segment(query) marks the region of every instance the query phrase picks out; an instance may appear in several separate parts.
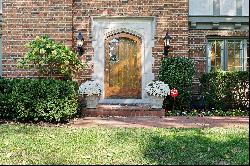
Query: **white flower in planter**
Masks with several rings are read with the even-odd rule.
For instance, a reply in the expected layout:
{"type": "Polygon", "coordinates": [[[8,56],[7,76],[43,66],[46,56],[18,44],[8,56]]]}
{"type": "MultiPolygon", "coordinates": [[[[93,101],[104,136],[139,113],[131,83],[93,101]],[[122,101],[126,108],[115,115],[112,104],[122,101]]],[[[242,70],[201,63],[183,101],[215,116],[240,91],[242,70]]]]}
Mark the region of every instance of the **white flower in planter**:
{"type": "Polygon", "coordinates": [[[79,88],[78,93],[82,95],[93,96],[91,95],[96,95],[100,96],[102,91],[102,87],[101,84],[96,81],[87,81],[83,83],[82,83],[79,88]]]}
{"type": "Polygon", "coordinates": [[[154,82],[149,82],[151,83],[147,84],[145,89],[147,93],[149,93],[151,95],[158,97],[164,97],[168,95],[170,95],[170,90],[168,85],[161,81],[152,81],[154,82]]]}

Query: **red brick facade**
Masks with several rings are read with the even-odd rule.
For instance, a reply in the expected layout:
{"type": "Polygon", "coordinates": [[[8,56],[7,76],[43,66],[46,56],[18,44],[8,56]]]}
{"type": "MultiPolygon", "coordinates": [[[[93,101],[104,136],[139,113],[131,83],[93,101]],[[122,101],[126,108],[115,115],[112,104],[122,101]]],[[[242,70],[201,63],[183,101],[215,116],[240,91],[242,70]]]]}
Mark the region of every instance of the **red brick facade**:
{"type": "Polygon", "coordinates": [[[155,45],[153,49],[153,55],[155,59],[155,63],[153,69],[156,74],[159,67],[162,56],[163,50],[163,38],[165,34],[167,28],[171,32],[171,36],[174,37],[172,44],[174,52],[172,53],[176,56],[188,56],[188,0],[155,0],[151,1],[141,0],[135,0],[126,2],[122,2],[121,0],[110,1],[104,0],[79,0],[75,2],[74,15],[74,28],[75,32],[83,32],[87,40],[86,45],[87,43],[86,49],[87,47],[86,56],[87,60],[90,60],[93,55],[93,49],[89,38],[91,31],[91,16],[99,16],[103,15],[112,16],[155,16],[157,24],[156,28],[155,45]]]}
{"type": "Polygon", "coordinates": [[[72,0],[22,0],[24,1],[16,0],[3,0],[3,34],[2,38],[3,48],[3,55],[2,59],[3,69],[3,77],[15,77],[30,76],[34,76],[34,71],[24,71],[17,68],[16,65],[17,60],[24,55],[27,50],[25,49],[24,45],[39,35],[43,35],[47,34],[54,39],[65,42],[68,46],[72,46],[72,0]]]}
{"type": "MultiPolygon", "coordinates": [[[[16,67],[16,61],[25,54],[24,44],[35,38],[38,35],[47,34],[52,38],[64,42],[68,45],[74,47],[74,41],[71,40],[79,32],[83,32],[85,39],[85,46],[86,50],[82,61],[90,61],[93,56],[93,49],[91,45],[90,35],[91,31],[91,16],[98,16],[102,15],[113,16],[155,16],[157,23],[155,41],[155,46],[153,49],[153,54],[156,60],[154,66],[154,72],[156,73],[159,67],[162,56],[163,39],[167,28],[174,38],[172,42],[174,52],[170,54],[177,56],[188,56],[188,0],[172,0],[168,1],[162,0],[146,1],[136,0],[125,2],[118,0],[113,1],[101,0],[40,0],[42,1],[26,0],[21,1],[15,0],[5,0],[3,4],[3,77],[34,76],[33,72],[29,71],[23,71],[17,68],[16,67]],[[72,29],[75,32],[72,34],[72,29]]],[[[82,73],[80,79],[89,78],[93,69],[87,68],[85,72],[82,73]]]]}
{"type": "MultiPolygon", "coordinates": [[[[189,30],[188,19],[188,0],[130,0],[126,1],[118,0],[21,0],[3,0],[3,52],[2,62],[3,66],[3,77],[27,77],[25,76],[35,77],[34,71],[29,71],[21,70],[16,67],[17,60],[23,56],[27,50],[23,46],[38,35],[48,34],[52,38],[62,42],[71,47],[75,48],[75,38],[79,32],[83,33],[85,40],[85,53],[82,57],[82,62],[91,61],[94,54],[91,39],[91,16],[154,16],[156,19],[156,27],[155,46],[153,49],[153,54],[155,61],[153,68],[153,72],[157,74],[163,54],[163,38],[167,29],[173,38],[171,43],[173,51],[169,56],[180,56],[194,58],[197,65],[197,76],[201,73],[205,71],[205,44],[207,35],[220,34],[224,36],[249,36],[249,32],[225,31],[201,30],[189,30]]],[[[79,79],[80,81],[91,77],[93,70],[90,65],[85,71],[81,72],[79,79]]],[[[193,81],[198,83],[197,78],[193,81]]]]}

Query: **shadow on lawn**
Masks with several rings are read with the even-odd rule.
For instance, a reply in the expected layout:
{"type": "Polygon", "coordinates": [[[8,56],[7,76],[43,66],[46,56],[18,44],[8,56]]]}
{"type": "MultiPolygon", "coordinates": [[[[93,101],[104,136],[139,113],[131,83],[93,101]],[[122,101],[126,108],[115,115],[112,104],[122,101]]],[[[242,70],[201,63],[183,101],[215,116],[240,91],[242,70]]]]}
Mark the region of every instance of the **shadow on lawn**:
{"type": "Polygon", "coordinates": [[[238,164],[242,165],[244,164],[249,165],[249,153],[248,151],[249,147],[248,138],[226,137],[226,141],[213,140],[201,135],[203,134],[198,132],[202,131],[197,129],[198,133],[191,136],[186,136],[164,137],[154,136],[150,137],[149,141],[145,149],[144,146],[144,157],[151,162],[160,165],[202,165],[206,164],[211,165],[217,165],[238,164]]]}

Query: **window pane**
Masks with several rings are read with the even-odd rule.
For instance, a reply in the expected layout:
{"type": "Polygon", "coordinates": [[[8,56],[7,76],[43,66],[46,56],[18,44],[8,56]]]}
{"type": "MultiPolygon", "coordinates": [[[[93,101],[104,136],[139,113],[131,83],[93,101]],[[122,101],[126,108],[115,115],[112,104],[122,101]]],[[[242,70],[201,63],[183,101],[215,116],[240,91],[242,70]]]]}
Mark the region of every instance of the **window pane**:
{"type": "Polygon", "coordinates": [[[231,43],[229,40],[228,45],[228,60],[227,69],[228,71],[232,71],[233,70],[234,62],[234,44],[231,40],[231,43]]]}
{"type": "Polygon", "coordinates": [[[247,71],[249,71],[249,39],[247,42],[247,71]]]}
{"type": "Polygon", "coordinates": [[[2,0],[0,0],[0,13],[2,13],[2,0]]]}
{"type": "Polygon", "coordinates": [[[189,15],[195,16],[200,15],[213,15],[213,0],[189,0],[189,15]]]}
{"type": "Polygon", "coordinates": [[[208,57],[209,57],[208,61],[210,61],[207,63],[211,65],[207,67],[211,71],[213,71],[219,69],[223,69],[223,51],[224,53],[223,48],[223,41],[217,40],[215,40],[211,41],[210,39],[208,47],[209,53],[208,57]]]}
{"type": "Polygon", "coordinates": [[[242,15],[245,16],[249,16],[249,0],[242,0],[242,15]]]}
{"type": "Polygon", "coordinates": [[[235,41],[235,62],[234,66],[236,71],[240,71],[243,70],[243,65],[242,61],[243,63],[242,50],[241,45],[242,45],[241,41],[235,41]]]}
{"type": "Polygon", "coordinates": [[[227,16],[236,16],[236,10],[237,12],[236,4],[236,0],[220,0],[220,15],[227,16]]]}
{"type": "Polygon", "coordinates": [[[228,71],[239,71],[243,70],[243,64],[244,60],[243,51],[243,42],[239,40],[229,40],[228,43],[228,61],[227,68],[228,66],[228,71]]]}
{"type": "Polygon", "coordinates": [[[3,1],[1,0],[0,1],[0,13],[2,13],[2,9],[3,11],[2,6],[3,1]]]}

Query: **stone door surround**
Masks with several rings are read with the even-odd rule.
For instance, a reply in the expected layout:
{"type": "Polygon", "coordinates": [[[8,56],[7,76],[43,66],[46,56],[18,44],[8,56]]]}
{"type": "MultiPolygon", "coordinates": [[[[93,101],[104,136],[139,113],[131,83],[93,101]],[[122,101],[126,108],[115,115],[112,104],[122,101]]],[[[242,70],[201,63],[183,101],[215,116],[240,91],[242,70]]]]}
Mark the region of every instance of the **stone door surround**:
{"type": "MultiPolygon", "coordinates": [[[[147,94],[145,90],[146,85],[153,80],[155,77],[152,71],[152,67],[154,62],[154,59],[152,53],[152,47],[154,47],[155,28],[156,24],[155,17],[125,17],[121,16],[114,17],[100,16],[98,17],[92,17],[92,27],[91,33],[92,41],[92,45],[94,49],[94,55],[93,59],[94,71],[92,75],[92,80],[96,80],[101,83],[104,87],[104,74],[105,56],[105,39],[110,36],[121,33],[127,33],[139,37],[142,41],[141,49],[142,85],[142,97],[141,101],[137,100],[127,100],[133,103],[134,102],[144,103],[147,99],[147,94]]],[[[101,96],[101,100],[105,100],[104,92],[104,88],[101,96]]],[[[117,100],[118,102],[122,102],[124,100],[117,100]]]]}

